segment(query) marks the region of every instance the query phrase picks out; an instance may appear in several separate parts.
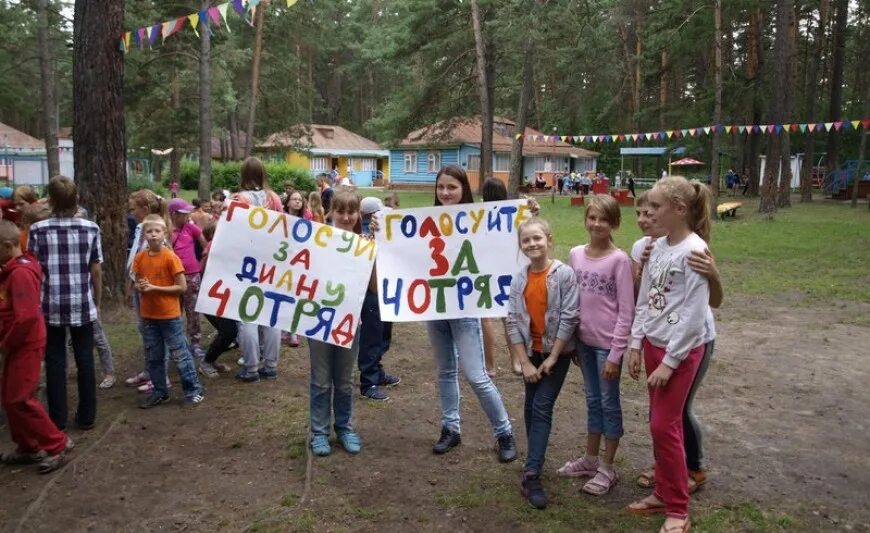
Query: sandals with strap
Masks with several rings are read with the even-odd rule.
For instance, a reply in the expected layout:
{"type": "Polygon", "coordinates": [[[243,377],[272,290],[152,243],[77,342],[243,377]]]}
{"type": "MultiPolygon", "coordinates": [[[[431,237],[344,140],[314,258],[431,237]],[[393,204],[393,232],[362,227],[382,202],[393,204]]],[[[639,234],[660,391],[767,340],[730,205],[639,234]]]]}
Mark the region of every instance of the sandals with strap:
{"type": "Polygon", "coordinates": [[[683,523],[678,525],[672,525],[668,527],[664,523],[659,531],[659,533],[689,533],[691,526],[691,520],[687,517],[683,523]]]}
{"type": "Polygon", "coordinates": [[[660,501],[652,495],[632,503],[626,507],[626,511],[631,514],[639,515],[662,514],[666,513],[666,507],[664,503],[660,501]]]}
{"type": "Polygon", "coordinates": [[[598,470],[598,462],[591,462],[585,455],[579,459],[567,462],[560,468],[556,471],[560,475],[570,477],[592,477],[596,475],[598,470]]]}
{"type": "Polygon", "coordinates": [[[594,496],[602,496],[608,493],[618,480],[618,476],[614,468],[606,469],[600,466],[595,476],[582,487],[583,492],[585,492],[594,496]]]}
{"type": "Polygon", "coordinates": [[[653,467],[639,475],[636,481],[637,485],[643,488],[650,489],[654,488],[656,483],[655,478],[655,471],[653,467]]]}

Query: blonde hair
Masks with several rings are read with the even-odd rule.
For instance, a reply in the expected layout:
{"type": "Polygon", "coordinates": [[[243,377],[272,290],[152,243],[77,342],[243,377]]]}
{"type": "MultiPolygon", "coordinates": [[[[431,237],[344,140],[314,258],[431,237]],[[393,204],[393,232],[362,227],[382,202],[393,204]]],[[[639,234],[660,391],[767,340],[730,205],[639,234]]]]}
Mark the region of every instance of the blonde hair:
{"type": "Polygon", "coordinates": [[[318,215],[323,218],[325,218],[325,213],[323,208],[322,201],[320,195],[317,191],[312,191],[308,197],[308,205],[313,214],[318,215]]]}
{"type": "Polygon", "coordinates": [[[681,177],[667,177],[658,181],[654,188],[660,190],[672,204],[681,203],[687,207],[687,214],[686,222],[690,228],[706,242],[710,241],[711,227],[710,219],[711,205],[711,194],[709,188],[704,184],[697,182],[690,182],[681,177]]]}
{"type": "Polygon", "coordinates": [[[49,202],[53,213],[57,216],[70,218],[75,217],[78,211],[78,194],[76,184],[71,178],[62,175],[58,175],[51,178],[47,187],[49,202]]]}
{"type": "Polygon", "coordinates": [[[648,204],[648,189],[636,196],[635,201],[635,206],[640,207],[644,206],[648,204]]]}
{"type": "Polygon", "coordinates": [[[344,187],[340,187],[335,193],[331,202],[331,211],[338,212],[359,212],[360,209],[361,199],[360,195],[351,189],[344,187]]]}
{"type": "Polygon", "coordinates": [[[619,227],[621,222],[621,211],[615,198],[609,195],[595,194],[589,197],[585,210],[584,216],[584,220],[588,217],[591,209],[597,209],[606,221],[614,228],[619,227]]]}
{"type": "Polygon", "coordinates": [[[45,203],[39,202],[35,202],[25,207],[22,213],[22,225],[28,226],[46,219],[50,218],[51,214],[51,210],[45,203]]]}
{"type": "Polygon", "coordinates": [[[151,214],[146,216],[143,220],[142,225],[142,230],[145,231],[148,226],[160,226],[165,232],[167,229],[167,225],[164,219],[159,215],[151,214]]]}
{"type": "Polygon", "coordinates": [[[23,185],[16,187],[12,195],[12,200],[15,201],[20,200],[25,202],[29,204],[32,204],[38,200],[38,197],[36,193],[33,188],[27,185],[23,185]]]}
{"type": "Polygon", "coordinates": [[[517,235],[518,243],[520,242],[522,234],[526,229],[533,227],[539,227],[546,236],[551,239],[553,237],[550,224],[544,219],[539,217],[533,217],[520,224],[517,230],[517,235]]]}

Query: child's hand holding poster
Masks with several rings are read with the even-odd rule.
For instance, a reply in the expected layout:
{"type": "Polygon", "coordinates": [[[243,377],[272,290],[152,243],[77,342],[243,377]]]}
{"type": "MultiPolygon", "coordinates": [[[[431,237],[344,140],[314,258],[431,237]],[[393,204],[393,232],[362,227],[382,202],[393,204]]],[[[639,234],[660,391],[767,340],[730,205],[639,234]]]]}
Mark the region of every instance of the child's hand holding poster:
{"type": "Polygon", "coordinates": [[[375,258],[375,243],[356,234],[282,213],[232,202],[219,221],[201,284],[196,310],[202,313],[275,327],[314,339],[343,347],[351,346],[358,327],[361,308],[375,258]]]}
{"type": "Polygon", "coordinates": [[[388,211],[379,213],[377,276],[381,318],[385,321],[417,321],[477,317],[502,317],[507,315],[507,304],[512,276],[528,262],[518,248],[517,226],[532,216],[524,200],[504,201],[388,211]]]}

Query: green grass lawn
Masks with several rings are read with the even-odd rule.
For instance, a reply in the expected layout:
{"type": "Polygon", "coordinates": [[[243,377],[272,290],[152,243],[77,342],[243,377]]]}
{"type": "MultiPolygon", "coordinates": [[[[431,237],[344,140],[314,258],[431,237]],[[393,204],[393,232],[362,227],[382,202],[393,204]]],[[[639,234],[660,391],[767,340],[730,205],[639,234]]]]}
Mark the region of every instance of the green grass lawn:
{"type": "MultiPolygon", "coordinates": [[[[736,218],[719,221],[713,227],[711,246],[721,269],[727,292],[757,295],[796,294],[817,300],[834,298],[870,302],[870,212],[865,205],[853,210],[844,204],[827,201],[817,201],[811,204],[795,204],[792,208],[780,210],[771,222],[757,214],[757,200],[745,200],[736,218]]],[[[553,204],[549,196],[543,196],[538,198],[542,208],[541,215],[551,223],[556,243],[556,257],[565,260],[571,247],[587,242],[587,236],[583,223],[583,208],[570,206],[568,197],[557,197],[553,204]]],[[[622,208],[622,226],[615,234],[616,244],[627,251],[640,235],[633,208],[622,208]]],[[[433,192],[400,191],[399,196],[402,208],[428,206],[433,204],[433,192]]],[[[360,189],[363,195],[383,196],[381,189],[360,189]]]]}

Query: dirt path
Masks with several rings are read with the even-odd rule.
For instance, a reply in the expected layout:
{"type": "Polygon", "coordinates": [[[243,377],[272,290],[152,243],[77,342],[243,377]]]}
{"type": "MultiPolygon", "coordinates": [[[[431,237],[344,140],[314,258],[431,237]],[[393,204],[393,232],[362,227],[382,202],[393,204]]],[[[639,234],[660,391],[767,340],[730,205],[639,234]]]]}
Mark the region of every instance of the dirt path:
{"type": "MultiPolygon", "coordinates": [[[[605,500],[578,495],[576,484],[551,474],[566,460],[578,454],[586,427],[580,370],[573,366],[557,405],[545,483],[554,503],[544,514],[529,510],[516,493],[519,464],[498,465],[486,420],[469,388],[463,386],[463,446],[440,458],[428,451],[439,430],[437,386],[424,329],[419,325],[399,325],[386,363],[404,379],[387,404],[355,402],[356,425],[364,440],[364,453],[354,458],[337,449],[330,458],[313,460],[311,492],[301,503],[306,471],[305,435],[307,420],[307,350],[286,350],[279,381],[245,386],[227,378],[207,382],[207,402],[191,411],[174,404],[145,412],[135,408],[135,393],[120,386],[101,394],[98,427],[89,433],[72,432],[78,446],[73,464],[63,472],[23,527],[23,531],[240,531],[244,530],[313,531],[503,530],[654,529],[658,522],[626,518],[618,509],[643,493],[632,480],[650,461],[645,391],[625,375],[623,389],[626,430],[618,467],[623,479],[605,500]],[[99,445],[84,453],[120,415],[121,420],[99,445]]],[[[812,529],[870,530],[870,512],[865,500],[870,490],[870,462],[867,453],[870,365],[865,361],[870,329],[856,314],[870,315],[870,305],[814,306],[740,298],[718,317],[719,333],[714,360],[695,403],[705,431],[711,482],[693,501],[707,530],[765,529],[767,516],[755,517],[757,509],[772,513],[775,525],[799,524],[812,529]]],[[[14,532],[26,510],[49,480],[26,468],[0,468],[0,529],[14,532]]],[[[497,379],[524,451],[521,380],[506,373],[506,360],[497,379]]],[[[138,354],[120,348],[117,365],[124,375],[135,368],[138,354]]],[[[136,350],[125,325],[109,324],[109,335],[136,350]]],[[[8,432],[3,427],[0,436],[6,447],[8,432]]]]}

